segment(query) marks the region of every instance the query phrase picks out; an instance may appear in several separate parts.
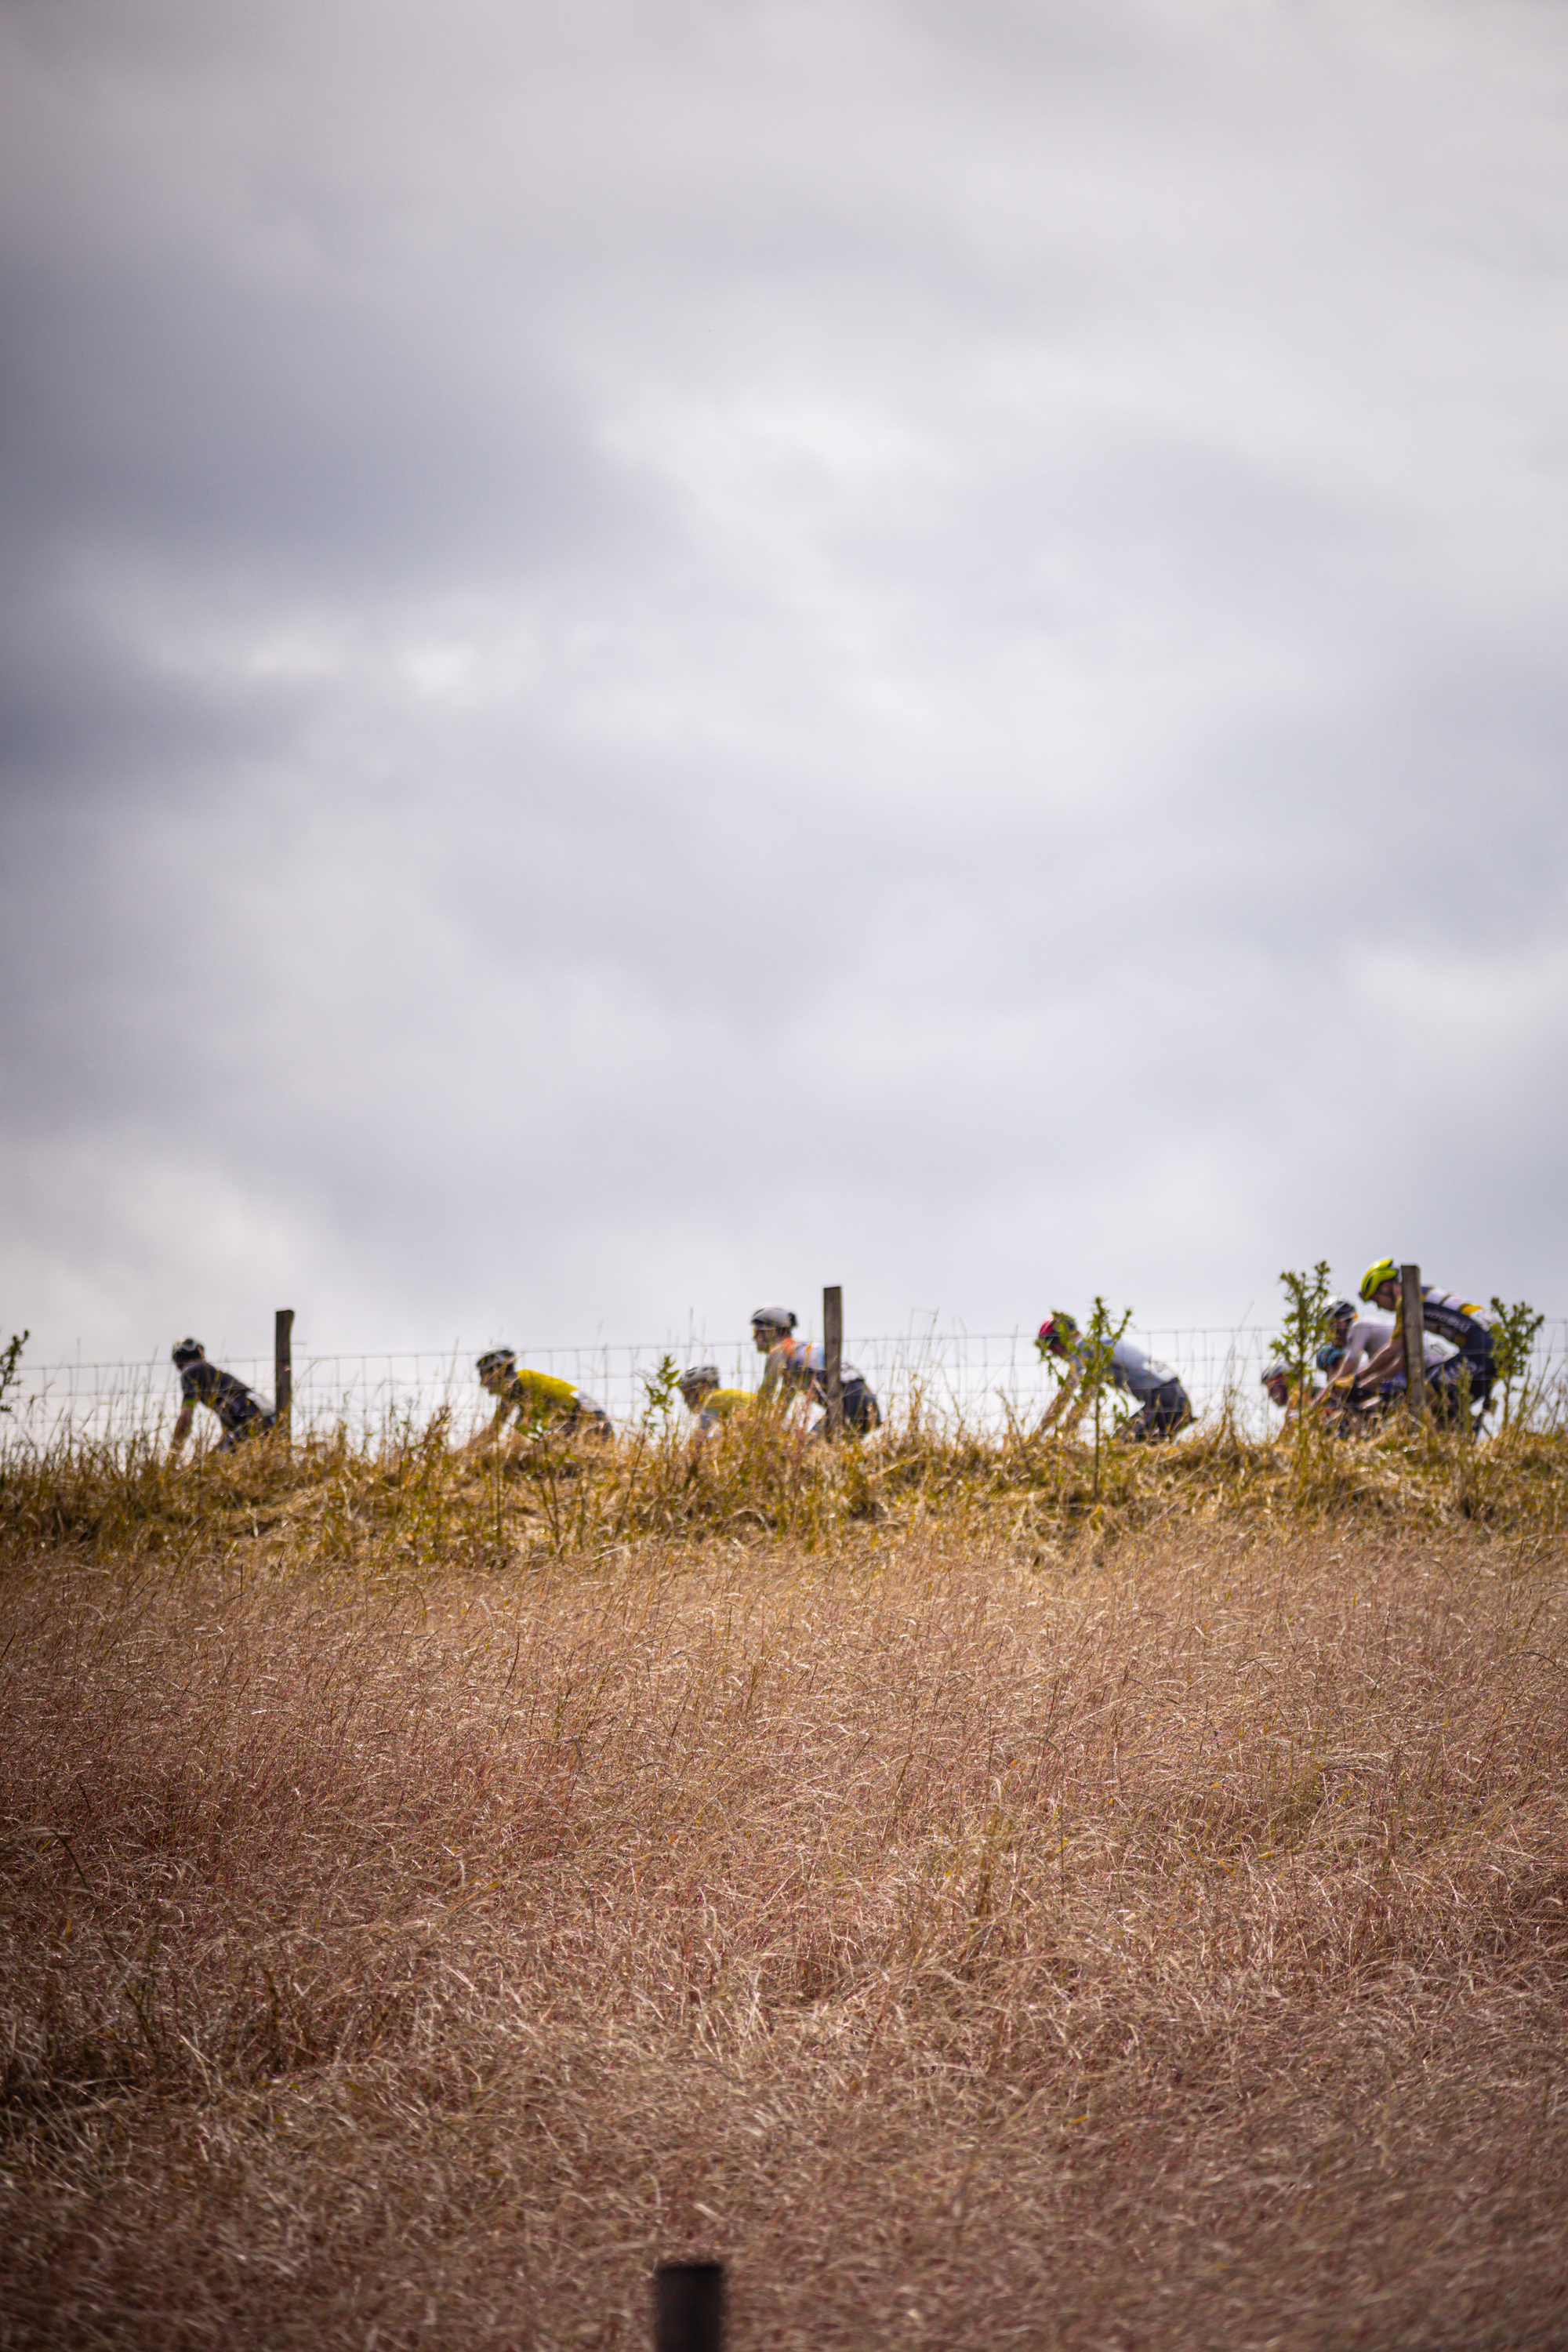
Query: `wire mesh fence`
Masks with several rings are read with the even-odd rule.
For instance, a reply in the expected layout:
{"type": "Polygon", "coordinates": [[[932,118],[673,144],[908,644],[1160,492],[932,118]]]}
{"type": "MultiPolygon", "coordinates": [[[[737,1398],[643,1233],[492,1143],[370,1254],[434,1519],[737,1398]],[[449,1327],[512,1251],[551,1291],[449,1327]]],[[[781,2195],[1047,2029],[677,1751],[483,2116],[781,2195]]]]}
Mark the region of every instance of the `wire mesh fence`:
{"type": "MultiPolygon", "coordinates": [[[[870,1383],[887,1420],[900,1422],[917,1409],[930,1425],[995,1435],[1037,1419],[1056,1391],[1056,1376],[1037,1357],[1031,1332],[980,1333],[931,1327],[892,1336],[846,1337],[845,1358],[870,1383]]],[[[471,1350],[363,1352],[311,1349],[296,1337],[293,1364],[293,1426],[297,1434],[328,1434],[341,1426],[355,1440],[384,1441],[424,1429],[438,1410],[447,1411],[454,1443],[479,1429],[495,1408],[479,1384],[471,1350]]],[[[25,1366],[9,1427],[13,1436],[40,1446],[64,1438],[116,1439],[169,1430],[179,1407],[179,1376],[165,1356],[144,1360],[25,1366]]],[[[600,1403],[619,1428],[636,1427],[649,1408],[649,1385],[665,1361],[713,1364],[726,1385],[755,1388],[762,1367],[748,1335],[719,1343],[689,1335],[679,1342],[607,1344],[529,1351],[522,1362],[563,1380],[600,1403]]],[[[1240,1425],[1261,1436],[1279,1422],[1260,1390],[1260,1373],[1271,1349],[1264,1326],[1131,1330],[1128,1335],[1181,1378],[1201,1426],[1228,1401],[1240,1425]]],[[[1568,1319],[1543,1326],[1530,1362],[1531,1382],[1540,1394],[1560,1398],[1568,1389],[1568,1319]]],[[[273,1363],[270,1357],[223,1358],[226,1368],[270,1401],[273,1363]]]]}

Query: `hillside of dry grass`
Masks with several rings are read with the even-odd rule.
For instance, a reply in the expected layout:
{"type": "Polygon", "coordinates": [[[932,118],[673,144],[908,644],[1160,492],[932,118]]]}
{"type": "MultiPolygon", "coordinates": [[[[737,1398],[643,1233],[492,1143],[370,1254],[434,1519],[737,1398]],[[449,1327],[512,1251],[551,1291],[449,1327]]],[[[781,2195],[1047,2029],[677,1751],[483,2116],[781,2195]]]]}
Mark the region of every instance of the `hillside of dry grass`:
{"type": "Polygon", "coordinates": [[[641,2346],[654,2259],[710,2251],[731,2263],[735,2346],[1467,2346],[1568,2343],[1568,1690],[1559,1440],[1506,1449],[1326,1451],[1323,1465],[1231,1445],[1103,1466],[1098,1504],[1081,1454],[983,1459],[953,1448],[742,1466],[671,1444],[479,1470],[454,1465],[437,1434],[378,1456],[347,1447],[169,1473],[150,1458],[13,1466],[0,1496],[0,1803],[5,2142],[0,2163],[0,2346],[641,2346]]]}
{"type": "Polygon", "coordinates": [[[683,1416],[648,1412],[642,1427],[610,1444],[540,1433],[477,1460],[452,1447],[448,1416],[356,1441],[342,1428],[284,1452],[265,1444],[171,1466],[154,1432],[117,1446],[67,1442],[40,1453],[15,1445],[0,1465],[0,1557],[65,1549],[112,1562],[122,1573],[156,1559],[165,1571],[268,1537],[257,1556],[372,1573],[495,1570],[565,1557],[605,1559],[645,1538],[747,1541],[789,1538],[809,1551],[853,1547],[868,1529],[904,1533],[935,1517],[966,1541],[1003,1542],[1023,1561],[1049,1569],[1137,1533],[1205,1524],[1245,1534],[1331,1524],[1407,1533],[1468,1527],[1538,1539],[1568,1528],[1568,1397],[1554,1396],[1538,1426],[1516,1426],[1482,1443],[1398,1416],[1373,1436],[1343,1440],[1311,1425],[1298,1442],[1251,1440],[1227,1409],[1173,1445],[1093,1444],[1013,1430],[1001,1440],[910,1421],[837,1451],[811,1442],[791,1413],[755,1412],[731,1423],[714,1444],[694,1443],[683,1416]]]}

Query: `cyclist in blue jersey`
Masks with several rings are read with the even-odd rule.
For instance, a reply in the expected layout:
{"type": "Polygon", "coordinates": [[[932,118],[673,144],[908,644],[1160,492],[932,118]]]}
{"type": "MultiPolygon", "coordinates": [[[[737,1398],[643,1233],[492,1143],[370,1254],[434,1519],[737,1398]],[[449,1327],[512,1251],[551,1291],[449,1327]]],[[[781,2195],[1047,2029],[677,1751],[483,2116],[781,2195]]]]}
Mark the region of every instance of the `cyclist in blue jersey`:
{"type": "MultiPolygon", "coordinates": [[[[804,1395],[812,1402],[826,1406],[826,1356],[824,1347],[794,1338],[797,1318],[793,1311],[779,1306],[767,1306],[755,1310],[751,1319],[756,1350],[765,1358],[760,1393],[763,1398],[794,1394],[804,1395]]],[[[868,1434],[882,1424],[878,1400],[861,1374],[847,1363],[841,1365],[840,1384],[844,1429],[857,1435],[868,1434]]],[[[826,1435],[826,1414],[814,1425],[813,1435],[826,1435]]]]}
{"type": "Polygon", "coordinates": [[[251,1438],[266,1433],[275,1426],[275,1413],[263,1398],[232,1374],[208,1361],[202,1343],[191,1337],[176,1341],[171,1357],[181,1376],[181,1404],[171,1439],[170,1460],[177,1458],[189,1434],[198,1402],[212,1411],[224,1433],[215,1451],[226,1454],[251,1438]]]}
{"type": "MultiPolygon", "coordinates": [[[[1139,1409],[1115,1433],[1139,1443],[1172,1437],[1194,1417],[1192,1405],[1174,1370],[1123,1337],[1112,1346],[1108,1373],[1110,1383],[1136,1399],[1139,1409]]],[[[1059,1422],[1065,1429],[1074,1426],[1088,1399],[1080,1394],[1087,1358],[1079,1326],[1071,1316],[1056,1309],[1040,1327],[1036,1344],[1040,1353],[1068,1361],[1069,1369],[1062,1388],[1037,1425],[1043,1430],[1059,1422]]]]}

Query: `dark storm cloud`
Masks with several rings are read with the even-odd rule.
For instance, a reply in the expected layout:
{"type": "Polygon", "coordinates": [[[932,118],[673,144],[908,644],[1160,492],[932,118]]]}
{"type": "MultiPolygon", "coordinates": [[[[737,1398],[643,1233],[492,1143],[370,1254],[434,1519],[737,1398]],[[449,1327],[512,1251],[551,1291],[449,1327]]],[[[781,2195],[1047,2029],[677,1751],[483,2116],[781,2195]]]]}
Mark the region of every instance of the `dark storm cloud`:
{"type": "Polygon", "coordinates": [[[7,426],[3,513],[12,545],[47,546],[59,560],[155,552],[159,563],[323,593],[378,598],[448,581],[521,574],[574,555],[615,530],[622,502],[545,366],[424,288],[416,319],[339,277],[281,289],[192,270],[174,283],[146,261],[139,271],[51,286],[0,281],[12,359],[0,390],[7,426]]]}
{"type": "Polygon", "coordinates": [[[10,1281],[35,1326],[130,1348],[173,1320],[226,1326],[296,1290],[339,1339],[375,1346],[525,1319],[535,1341],[737,1321],[759,1290],[840,1276],[878,1322],[921,1303],[993,1323],[1108,1282],[1151,1316],[1237,1316],[1285,1264],[1413,1248],[1465,1280],[1568,1297],[1547,1181],[1568,1137],[1546,1071],[1563,1054],[1563,367],[1542,306],[1568,258],[1563,37],[1549,13],[1430,8],[876,6],[488,7],[111,8],[0,11],[10,95],[1,128],[0,666],[10,1281]]]}

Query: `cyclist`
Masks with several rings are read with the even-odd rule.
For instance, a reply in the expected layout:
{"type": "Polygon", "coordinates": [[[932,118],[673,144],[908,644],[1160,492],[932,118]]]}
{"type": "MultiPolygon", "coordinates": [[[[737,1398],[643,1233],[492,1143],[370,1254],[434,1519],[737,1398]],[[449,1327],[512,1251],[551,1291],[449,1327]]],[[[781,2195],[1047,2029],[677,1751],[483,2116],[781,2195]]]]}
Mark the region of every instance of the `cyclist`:
{"type": "MultiPolygon", "coordinates": [[[[1107,1370],[1110,1383],[1136,1398],[1140,1409],[1116,1431],[1116,1434],[1140,1443],[1173,1436],[1194,1417],[1191,1404],[1174,1370],[1123,1337],[1115,1341],[1107,1370]]],[[[1042,1357],[1048,1354],[1069,1362],[1068,1375],[1037,1426],[1042,1430],[1061,1420],[1065,1429],[1075,1424],[1088,1400],[1084,1395],[1072,1407],[1082,1383],[1088,1357],[1075,1318],[1061,1310],[1054,1310],[1039,1328],[1036,1344],[1042,1357]]]]}
{"type": "MultiPolygon", "coordinates": [[[[1449,1414],[1458,1411],[1461,1392],[1468,1388],[1470,1411],[1478,1421],[1488,1407],[1496,1374],[1493,1318],[1477,1303],[1464,1300],[1459,1294],[1422,1286],[1425,1332],[1447,1344],[1451,1351],[1434,1365],[1428,1349],[1425,1378],[1435,1404],[1449,1414]]],[[[1364,1379],[1398,1380],[1404,1373],[1402,1285],[1398,1266],[1387,1256],[1368,1267],[1360,1285],[1360,1298],[1395,1318],[1382,1350],[1366,1365],[1364,1379]]]]}
{"type": "MultiPolygon", "coordinates": [[[[1361,1413],[1380,1404],[1386,1405],[1404,1391],[1405,1385],[1402,1345],[1398,1354],[1397,1370],[1390,1376],[1372,1377],[1373,1361],[1385,1353],[1392,1335],[1389,1324],[1362,1318],[1354,1302],[1340,1297],[1324,1311],[1333,1334],[1331,1342],[1318,1351],[1317,1365],[1330,1377],[1319,1401],[1320,1408],[1330,1413],[1348,1408],[1361,1413]]],[[[1452,1344],[1431,1330],[1425,1334],[1425,1359],[1427,1381],[1432,1382],[1457,1353],[1452,1344]]]]}
{"type": "Polygon", "coordinates": [[[170,1460],[176,1460],[191,1430],[196,1403],[202,1403],[214,1412],[225,1433],[215,1451],[227,1454],[245,1442],[275,1427],[275,1413],[263,1398],[232,1374],[208,1361],[202,1343],[191,1337],[175,1342],[171,1355],[181,1379],[181,1406],[171,1438],[170,1460]]]}
{"type": "Polygon", "coordinates": [[[721,1387],[718,1367],[710,1363],[691,1367],[680,1375],[679,1385],[682,1398],[695,1420],[697,1434],[705,1437],[713,1435],[726,1423],[751,1406],[753,1397],[746,1391],[721,1387]]]}
{"type": "MultiPolygon", "coordinates": [[[[1331,1337],[1315,1353],[1314,1367],[1327,1377],[1321,1389],[1310,1370],[1305,1384],[1305,1403],[1336,1423],[1342,1435],[1388,1402],[1376,1389],[1366,1390],[1354,1377],[1369,1344],[1375,1349],[1386,1336],[1387,1326],[1360,1322],[1355,1303],[1342,1297],[1330,1303],[1322,1317],[1331,1337]]],[[[1266,1367],[1260,1380],[1272,1402],[1285,1413],[1281,1434],[1300,1420],[1299,1391],[1293,1366],[1280,1358],[1266,1367]]]]}
{"type": "MultiPolygon", "coordinates": [[[[1324,1311],[1322,1320],[1331,1333],[1330,1341],[1319,1349],[1315,1360],[1318,1369],[1331,1375],[1340,1372],[1352,1346],[1352,1334],[1359,1321],[1359,1311],[1355,1302],[1342,1297],[1331,1302],[1324,1311]]],[[[1363,1328],[1369,1331],[1380,1330],[1382,1327],[1363,1325],[1363,1328]]]]}
{"type": "MultiPolygon", "coordinates": [[[[801,1393],[812,1402],[826,1406],[826,1356],[824,1348],[793,1337],[798,1319],[793,1311],[777,1305],[755,1309],[751,1318],[754,1347],[765,1358],[761,1390],[763,1398],[801,1393]]],[[[839,1376],[844,1428],[859,1436],[880,1427],[882,1418],[877,1399],[861,1374],[850,1365],[843,1363],[839,1376]]],[[[826,1434],[826,1412],[811,1433],[818,1436],[826,1434]]]]}
{"type": "MultiPolygon", "coordinates": [[[[1261,1376],[1261,1383],[1273,1405],[1284,1413],[1280,1434],[1295,1426],[1300,1416],[1301,1388],[1293,1381],[1291,1366],[1281,1360],[1275,1360],[1265,1367],[1261,1376]]],[[[1321,1400],[1310,1372],[1305,1382],[1306,1400],[1309,1406],[1321,1400]]]]}
{"type": "Polygon", "coordinates": [[[1315,1353],[1315,1368],[1325,1375],[1324,1386],[1310,1400],[1326,1419],[1337,1422],[1342,1434],[1358,1420],[1363,1421],[1388,1401],[1375,1389],[1367,1389],[1356,1381],[1357,1370],[1370,1350],[1375,1350],[1386,1337],[1386,1326],[1362,1321],[1356,1303],[1342,1297],[1331,1302],[1322,1317],[1331,1336],[1315,1353]]]}
{"type": "Polygon", "coordinates": [[[515,1350],[505,1347],[489,1350],[476,1361],[480,1385],[498,1401],[493,1422],[470,1442],[468,1450],[479,1451],[499,1441],[509,1419],[515,1416],[517,1432],[536,1434],[547,1429],[605,1437],[613,1436],[613,1426],[603,1407],[566,1381],[518,1364],[515,1350]]]}

